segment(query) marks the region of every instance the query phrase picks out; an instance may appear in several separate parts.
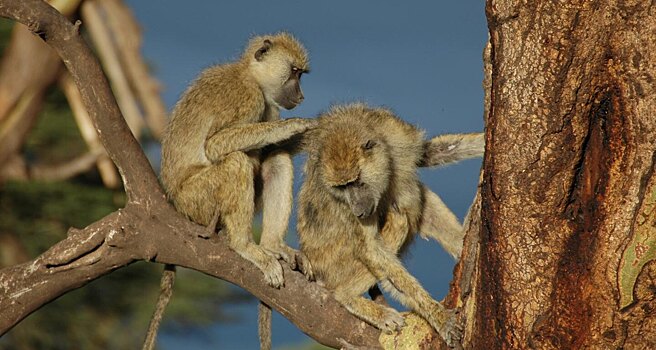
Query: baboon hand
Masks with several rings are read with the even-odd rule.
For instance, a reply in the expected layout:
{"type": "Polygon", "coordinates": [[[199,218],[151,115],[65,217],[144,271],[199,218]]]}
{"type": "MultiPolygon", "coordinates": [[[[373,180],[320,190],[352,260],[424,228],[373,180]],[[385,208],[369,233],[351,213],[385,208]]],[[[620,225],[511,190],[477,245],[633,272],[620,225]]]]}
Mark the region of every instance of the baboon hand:
{"type": "Polygon", "coordinates": [[[297,250],[296,258],[297,266],[298,270],[304,274],[309,281],[314,281],[315,279],[314,272],[313,272],[311,263],[307,257],[302,252],[298,251],[297,250]]]}
{"type": "Polygon", "coordinates": [[[299,252],[294,249],[281,242],[280,244],[270,245],[262,247],[269,253],[277,259],[282,260],[289,264],[292,269],[296,269],[296,255],[299,252]]]}
{"type": "Polygon", "coordinates": [[[286,122],[295,124],[298,127],[296,128],[298,133],[302,133],[309,130],[315,129],[319,124],[318,120],[313,118],[312,119],[293,117],[295,118],[289,118],[285,120],[288,121],[286,122]]]}
{"type": "Polygon", "coordinates": [[[264,249],[278,259],[282,260],[289,264],[292,269],[299,271],[305,275],[308,280],[313,281],[314,277],[310,261],[303,253],[282,243],[276,245],[263,247],[264,249]]]}
{"type": "Polygon", "coordinates": [[[259,266],[262,271],[264,275],[265,280],[270,287],[279,288],[284,286],[284,279],[283,270],[278,260],[278,256],[273,253],[269,252],[268,250],[264,250],[266,258],[263,263],[259,266]]]}
{"type": "Polygon", "coordinates": [[[462,349],[461,342],[463,335],[463,324],[459,320],[458,315],[458,311],[455,309],[448,309],[444,311],[444,321],[441,327],[439,327],[436,329],[447,345],[451,348],[462,349]]]}
{"type": "Polygon", "coordinates": [[[392,308],[387,307],[383,307],[384,312],[382,317],[380,321],[375,326],[380,329],[384,332],[390,334],[401,329],[405,325],[405,321],[403,316],[399,312],[392,308]]]}

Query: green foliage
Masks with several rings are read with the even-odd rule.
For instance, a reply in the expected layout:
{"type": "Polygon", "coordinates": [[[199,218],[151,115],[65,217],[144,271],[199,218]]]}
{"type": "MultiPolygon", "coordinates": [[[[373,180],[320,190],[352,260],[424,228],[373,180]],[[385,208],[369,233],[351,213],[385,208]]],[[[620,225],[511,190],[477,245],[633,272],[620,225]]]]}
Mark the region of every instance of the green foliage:
{"type": "Polygon", "coordinates": [[[656,217],[654,214],[656,211],[656,184],[652,183],[647,189],[645,198],[638,213],[632,235],[623,253],[619,269],[618,285],[620,294],[620,307],[623,308],[630,306],[634,301],[634,290],[638,277],[646,265],[651,261],[656,260],[656,217]]]}
{"type": "Polygon", "coordinates": [[[71,159],[76,155],[83,154],[86,150],[86,145],[80,134],[65,97],[59,89],[54,89],[47,97],[43,112],[38,119],[36,124],[31,131],[30,136],[24,146],[23,150],[28,159],[39,159],[39,161],[50,163],[56,163],[71,159]]]}
{"type": "Polygon", "coordinates": [[[218,321],[235,321],[235,316],[223,312],[221,305],[245,302],[252,300],[250,295],[243,292],[236,292],[224,282],[215,278],[208,277],[201,273],[193,270],[178,268],[177,276],[174,289],[174,296],[167,310],[166,320],[169,324],[165,326],[167,331],[175,332],[186,331],[192,328],[211,324],[218,321]]]}
{"type": "Polygon", "coordinates": [[[14,22],[10,20],[4,18],[0,18],[0,53],[3,53],[9,42],[9,38],[11,34],[11,32],[13,28],[14,22]]]}
{"type": "MultiPolygon", "coordinates": [[[[64,296],[39,310],[22,322],[0,342],[0,349],[117,349],[138,348],[142,340],[157,298],[162,267],[155,264],[140,262],[114,272],[64,296]]],[[[39,183],[9,182],[0,191],[0,234],[16,234],[30,255],[36,256],[64,237],[69,227],[83,227],[115,210],[124,204],[125,199],[122,192],[113,192],[97,186],[73,182],[39,183]]],[[[248,299],[246,295],[236,294],[223,282],[186,269],[179,269],[176,281],[174,296],[165,316],[164,330],[174,330],[203,327],[231,319],[222,312],[222,304],[248,299]]]]}
{"type": "Polygon", "coordinates": [[[0,232],[18,235],[30,256],[36,256],[65,236],[69,227],[76,227],[81,228],[92,222],[101,218],[123,205],[125,197],[122,193],[114,192],[107,190],[102,187],[68,182],[47,183],[43,182],[7,182],[0,191],[0,232]]]}

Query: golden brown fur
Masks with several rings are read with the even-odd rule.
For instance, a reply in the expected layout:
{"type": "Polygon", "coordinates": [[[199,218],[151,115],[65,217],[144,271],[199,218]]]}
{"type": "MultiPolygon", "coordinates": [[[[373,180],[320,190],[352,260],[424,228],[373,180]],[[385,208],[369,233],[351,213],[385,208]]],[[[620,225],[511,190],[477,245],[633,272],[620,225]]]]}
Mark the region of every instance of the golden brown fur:
{"type": "MultiPolygon", "coordinates": [[[[285,140],[308,129],[312,124],[312,120],[296,119],[280,120],[278,106],[273,95],[267,93],[263,86],[281,88],[293,66],[305,72],[308,68],[307,55],[301,45],[291,35],[285,33],[277,35],[257,37],[251,40],[240,61],[208,68],[192,83],[174,108],[171,121],[162,142],[162,167],[161,178],[168,195],[178,210],[200,225],[208,225],[218,213],[219,222],[229,239],[232,248],[262,269],[268,282],[276,287],[282,284],[282,271],[275,254],[286,254],[286,250],[275,251],[271,254],[253,243],[251,227],[256,201],[262,193],[256,193],[256,183],[262,182],[264,188],[274,175],[282,172],[291,177],[288,153],[274,151],[262,155],[262,148],[285,140]],[[265,42],[270,43],[261,62],[255,58],[255,53],[263,47],[265,42]],[[273,167],[266,162],[274,162],[273,167]]],[[[283,189],[277,189],[282,195],[291,194],[291,181],[285,181],[283,189]]],[[[281,244],[286,228],[286,221],[284,231],[275,233],[281,244]]],[[[265,210],[272,198],[263,198],[265,210]]],[[[269,238],[270,232],[265,229],[266,240],[277,241],[269,238]]],[[[269,250],[284,249],[280,245],[269,250]]]]}
{"type": "MultiPolygon", "coordinates": [[[[362,294],[377,283],[405,305],[426,319],[450,345],[457,342],[461,332],[452,310],[447,310],[430,296],[400,263],[398,256],[419,229],[427,228],[426,234],[436,238],[444,228],[462,240],[461,228],[455,217],[439,198],[420,183],[416,170],[418,165],[431,165],[441,158],[428,147],[432,141],[425,143],[422,131],[401,120],[385,109],[373,109],[361,104],[334,108],[319,118],[319,126],[305,135],[308,158],[305,168],[306,177],[299,194],[298,227],[302,253],[310,260],[314,276],[333,292],[337,300],[354,314],[384,331],[394,331],[403,325],[403,319],[397,311],[364,298],[362,294]],[[424,220],[425,215],[446,216],[442,221],[424,220]],[[436,223],[446,225],[437,228],[436,223]],[[427,198],[430,205],[424,205],[427,198]],[[433,212],[424,213],[427,208],[433,212]]],[[[481,134],[472,134],[459,139],[464,142],[448,149],[458,155],[449,159],[453,161],[482,155],[482,148],[471,144],[482,140],[481,134]],[[470,152],[473,147],[479,151],[470,152]]],[[[450,246],[450,253],[458,255],[462,242],[450,246]]],[[[443,140],[447,142],[454,141],[450,137],[443,140]]]]}
{"type": "Polygon", "coordinates": [[[230,247],[261,270],[267,283],[275,287],[283,285],[283,270],[277,259],[281,258],[294,265],[296,260],[296,252],[284,243],[289,217],[291,212],[293,172],[290,154],[275,145],[304,132],[316,123],[312,120],[295,118],[280,120],[279,108],[292,109],[303,101],[299,77],[309,69],[307,53],[301,44],[288,33],[273,34],[252,38],[239,61],[211,67],[203,71],[184,93],[172,112],[172,117],[162,141],[161,181],[169,198],[178,210],[200,225],[209,226],[208,234],[214,234],[217,224],[227,237],[230,247]],[[252,235],[252,218],[259,206],[263,211],[263,231],[260,245],[255,244],[252,235]]]}

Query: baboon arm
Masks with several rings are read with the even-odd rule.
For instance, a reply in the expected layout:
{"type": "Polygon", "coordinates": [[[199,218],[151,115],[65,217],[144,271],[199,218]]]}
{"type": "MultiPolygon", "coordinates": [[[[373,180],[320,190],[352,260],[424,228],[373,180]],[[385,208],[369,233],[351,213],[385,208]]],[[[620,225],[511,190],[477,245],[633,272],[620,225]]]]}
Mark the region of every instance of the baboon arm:
{"type": "Polygon", "coordinates": [[[213,163],[219,161],[224,156],[230,153],[237,151],[247,152],[253,150],[260,149],[266,146],[286,140],[293,136],[304,132],[317,123],[311,119],[291,118],[289,119],[266,122],[262,122],[229,126],[219,130],[208,137],[205,142],[205,152],[208,159],[213,163]]]}
{"type": "Polygon", "coordinates": [[[468,133],[466,134],[448,134],[437,136],[424,143],[424,154],[423,158],[418,165],[422,167],[439,166],[445,165],[467,159],[473,158],[482,157],[485,149],[484,133],[468,133]]]}
{"type": "MultiPolygon", "coordinates": [[[[380,280],[388,280],[404,297],[399,299],[405,306],[410,307],[425,317],[425,311],[434,303],[429,294],[425,291],[421,285],[404,267],[397,256],[376,237],[378,233],[374,225],[367,225],[363,231],[364,250],[360,258],[372,273],[380,280]]],[[[403,225],[394,224],[393,228],[399,228],[403,225]]]]}
{"type": "Polygon", "coordinates": [[[378,230],[378,225],[374,222],[363,224],[362,235],[361,239],[363,247],[359,258],[378,279],[381,280],[400,275],[409,275],[394,252],[396,247],[390,247],[387,238],[384,242],[382,237],[395,237],[399,235],[405,235],[400,231],[408,229],[407,218],[401,213],[393,209],[388,212],[385,225],[380,233],[378,230]],[[387,230],[391,232],[383,232],[387,230]]]}
{"type": "Polygon", "coordinates": [[[455,215],[445,204],[438,195],[425,186],[423,186],[424,200],[424,204],[419,231],[420,235],[424,238],[434,238],[454,259],[458,260],[461,254],[464,234],[462,226],[455,215]]]}
{"type": "Polygon", "coordinates": [[[304,140],[308,134],[306,133],[299,133],[287,139],[277,143],[274,145],[270,145],[264,148],[264,153],[274,152],[280,150],[284,151],[291,155],[295,155],[303,150],[304,144],[304,140]]]}

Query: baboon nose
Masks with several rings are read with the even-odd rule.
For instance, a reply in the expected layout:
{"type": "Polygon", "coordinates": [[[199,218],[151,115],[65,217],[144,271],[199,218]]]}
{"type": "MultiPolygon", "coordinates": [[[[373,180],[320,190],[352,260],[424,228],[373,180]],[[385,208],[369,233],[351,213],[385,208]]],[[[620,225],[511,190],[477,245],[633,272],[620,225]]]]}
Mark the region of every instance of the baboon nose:
{"type": "Polygon", "coordinates": [[[369,207],[371,208],[364,208],[354,214],[360,219],[365,219],[372,215],[373,211],[373,207],[369,207]]]}

